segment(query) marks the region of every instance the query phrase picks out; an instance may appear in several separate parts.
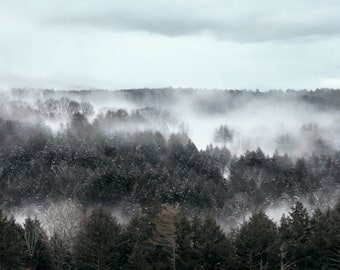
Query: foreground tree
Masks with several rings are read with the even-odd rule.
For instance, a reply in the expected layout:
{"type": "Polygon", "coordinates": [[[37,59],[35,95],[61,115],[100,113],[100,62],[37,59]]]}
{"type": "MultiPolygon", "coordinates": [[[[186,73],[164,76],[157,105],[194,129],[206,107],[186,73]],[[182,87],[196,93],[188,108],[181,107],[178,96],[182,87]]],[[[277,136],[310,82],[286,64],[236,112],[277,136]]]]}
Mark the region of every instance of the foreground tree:
{"type": "Polygon", "coordinates": [[[233,269],[232,266],[231,252],[232,248],[231,245],[225,235],[216,221],[212,216],[208,216],[207,218],[203,220],[198,216],[194,216],[192,222],[192,231],[191,238],[193,250],[195,257],[197,261],[198,265],[196,269],[233,269]]]}
{"type": "Polygon", "coordinates": [[[50,242],[50,250],[53,262],[54,268],[56,270],[70,270],[74,269],[74,263],[73,256],[68,246],[59,235],[55,233],[56,234],[53,234],[49,242],[50,242]]]}
{"type": "Polygon", "coordinates": [[[122,229],[115,218],[111,216],[109,212],[103,208],[98,208],[93,210],[90,216],[85,220],[83,228],[79,233],[77,239],[74,252],[75,254],[75,263],[76,269],[91,270],[95,270],[99,269],[104,270],[119,269],[120,266],[117,263],[119,256],[118,249],[119,241],[122,229]]]}
{"type": "Polygon", "coordinates": [[[288,217],[283,216],[281,220],[280,231],[281,245],[280,249],[281,265],[281,269],[291,269],[292,266],[295,269],[311,269],[313,261],[312,257],[311,248],[311,233],[310,218],[306,209],[301,202],[297,201],[294,207],[292,207],[288,217]]]}
{"type": "Polygon", "coordinates": [[[0,208],[0,270],[16,270],[25,269],[25,260],[27,254],[25,248],[25,244],[23,236],[23,231],[21,227],[15,223],[14,218],[8,219],[4,214],[0,208]]]}
{"type": "MultiPolygon", "coordinates": [[[[72,255],[74,251],[74,246],[80,229],[84,218],[84,213],[83,213],[81,205],[75,201],[71,200],[64,200],[52,204],[47,210],[47,229],[48,233],[52,236],[50,240],[50,248],[53,258],[55,270],[73,269],[73,260],[72,255]]],[[[66,177],[70,177],[68,173],[66,177]]]]}
{"type": "Polygon", "coordinates": [[[332,229],[330,225],[331,224],[330,219],[330,211],[326,211],[324,214],[320,209],[316,209],[311,219],[311,240],[310,247],[311,245],[312,255],[311,253],[312,258],[317,258],[317,260],[314,260],[313,267],[312,269],[329,269],[328,267],[330,266],[332,261],[329,259],[332,255],[332,248],[333,242],[336,238],[336,234],[333,234],[332,229]]]}
{"type": "Polygon", "coordinates": [[[159,257],[162,258],[163,264],[165,268],[171,267],[172,269],[176,269],[176,254],[177,250],[176,235],[176,230],[175,221],[176,215],[180,207],[177,205],[174,207],[168,204],[164,204],[161,211],[156,215],[155,226],[155,245],[157,249],[159,257]]]}
{"type": "Polygon", "coordinates": [[[177,248],[176,267],[178,269],[188,270],[191,269],[200,269],[197,259],[197,257],[194,251],[192,243],[192,229],[191,224],[187,217],[183,213],[179,213],[176,218],[176,244],[177,248]]]}
{"type": "Polygon", "coordinates": [[[277,246],[278,234],[276,226],[274,222],[268,218],[264,212],[260,211],[260,212],[253,214],[249,221],[244,223],[236,234],[235,241],[235,247],[236,257],[239,265],[239,269],[278,269],[278,263],[279,259],[277,255],[278,251],[277,246]]]}
{"type": "Polygon", "coordinates": [[[340,269],[340,200],[339,200],[335,207],[330,211],[330,214],[328,222],[328,240],[332,240],[330,241],[329,254],[330,266],[335,269],[340,269]]]}
{"type": "MultiPolygon", "coordinates": [[[[82,223],[84,218],[84,214],[81,205],[77,201],[70,200],[65,200],[54,203],[47,209],[47,215],[46,213],[47,221],[47,229],[50,235],[57,235],[61,242],[62,240],[64,244],[70,251],[72,251],[74,246],[76,236],[81,228],[82,223]]],[[[65,177],[70,177],[68,173],[65,177]]]]}
{"type": "Polygon", "coordinates": [[[154,204],[150,204],[150,206],[144,208],[142,212],[133,218],[130,222],[126,232],[131,241],[131,245],[129,247],[129,252],[128,269],[142,270],[147,269],[154,269],[155,261],[157,261],[155,258],[155,230],[156,226],[155,222],[157,214],[161,211],[159,206],[154,204]]]}
{"type": "Polygon", "coordinates": [[[39,220],[35,219],[27,218],[23,226],[24,228],[24,240],[26,249],[28,256],[27,263],[30,269],[35,270],[42,269],[40,270],[47,269],[53,269],[53,265],[47,236],[45,232],[42,228],[40,224],[39,220]]]}

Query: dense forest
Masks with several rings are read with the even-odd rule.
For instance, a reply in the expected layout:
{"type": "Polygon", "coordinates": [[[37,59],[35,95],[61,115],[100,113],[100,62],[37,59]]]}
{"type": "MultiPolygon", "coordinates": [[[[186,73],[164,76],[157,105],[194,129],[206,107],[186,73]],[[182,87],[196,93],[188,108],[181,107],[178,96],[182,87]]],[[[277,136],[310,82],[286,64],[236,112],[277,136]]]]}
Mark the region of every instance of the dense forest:
{"type": "Polygon", "coordinates": [[[0,269],[340,269],[340,206],[338,202],[340,181],[340,91],[325,89],[313,91],[260,91],[171,89],[145,89],[114,91],[99,90],[69,91],[17,89],[0,95],[0,269]],[[269,214],[277,211],[275,221],[269,214]],[[282,217],[282,205],[288,209],[282,217]]]}
{"type": "Polygon", "coordinates": [[[38,219],[27,218],[21,227],[13,218],[8,218],[0,210],[0,269],[282,269],[340,269],[339,237],[340,217],[340,203],[324,212],[317,209],[311,217],[301,203],[297,202],[287,216],[282,216],[280,223],[276,224],[262,211],[254,212],[250,218],[227,236],[212,216],[201,217],[197,215],[189,216],[182,212],[178,204],[174,206],[167,204],[160,205],[155,203],[145,208],[125,225],[121,225],[107,208],[97,207],[85,212],[71,202],[65,202],[53,210],[56,216],[64,215],[67,219],[61,220],[53,219],[55,226],[52,234],[48,235],[38,219]]]}

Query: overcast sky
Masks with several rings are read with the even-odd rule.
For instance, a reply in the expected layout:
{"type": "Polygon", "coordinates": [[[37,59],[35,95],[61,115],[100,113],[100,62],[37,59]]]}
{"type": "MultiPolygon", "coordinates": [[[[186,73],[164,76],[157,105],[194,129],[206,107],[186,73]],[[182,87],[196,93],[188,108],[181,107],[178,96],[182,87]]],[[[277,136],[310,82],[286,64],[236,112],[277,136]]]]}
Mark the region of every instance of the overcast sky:
{"type": "Polygon", "coordinates": [[[323,87],[340,88],[340,0],[154,0],[0,0],[0,89],[19,87],[67,89],[99,88],[112,89],[173,86],[181,87],[236,89],[294,89],[323,87]]]}

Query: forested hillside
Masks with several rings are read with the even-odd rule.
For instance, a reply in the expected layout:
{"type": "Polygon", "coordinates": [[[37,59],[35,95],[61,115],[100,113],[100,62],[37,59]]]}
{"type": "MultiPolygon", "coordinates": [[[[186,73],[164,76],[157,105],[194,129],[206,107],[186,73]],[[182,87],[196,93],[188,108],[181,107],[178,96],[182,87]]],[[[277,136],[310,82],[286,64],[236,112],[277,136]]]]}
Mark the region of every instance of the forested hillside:
{"type": "Polygon", "coordinates": [[[340,265],[339,213],[340,161],[340,92],[334,90],[298,91],[272,91],[268,92],[177,89],[147,89],[112,91],[64,91],[15,89],[11,92],[0,96],[0,261],[0,269],[338,269],[340,265]],[[283,218],[279,209],[274,221],[269,214],[284,206],[288,210],[283,218]]]}

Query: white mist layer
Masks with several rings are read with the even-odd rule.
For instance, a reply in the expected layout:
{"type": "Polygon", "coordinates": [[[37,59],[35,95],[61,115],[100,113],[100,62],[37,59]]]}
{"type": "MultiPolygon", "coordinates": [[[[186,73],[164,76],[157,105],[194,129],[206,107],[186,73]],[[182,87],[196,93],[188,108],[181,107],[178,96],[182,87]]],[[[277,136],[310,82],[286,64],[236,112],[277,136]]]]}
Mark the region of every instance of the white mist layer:
{"type": "MultiPolygon", "coordinates": [[[[254,150],[259,147],[267,154],[272,155],[275,150],[295,156],[300,156],[312,153],[315,141],[320,140],[327,146],[335,150],[340,150],[340,110],[319,109],[293,96],[285,96],[284,92],[279,95],[262,98],[254,96],[247,96],[237,99],[235,104],[226,104],[223,112],[214,112],[214,104],[218,104],[221,97],[228,102],[228,94],[221,91],[196,91],[188,92],[169,90],[174,100],[161,99],[146,97],[137,100],[126,98],[133,93],[127,92],[92,91],[82,95],[78,92],[56,91],[44,97],[41,91],[28,91],[21,99],[8,93],[3,93],[0,97],[0,107],[3,118],[35,123],[44,124],[54,132],[58,132],[68,126],[69,118],[50,118],[29,114],[16,116],[13,112],[12,105],[25,107],[30,106],[34,109],[38,109],[38,100],[43,101],[49,98],[59,99],[65,97],[78,102],[89,102],[94,108],[94,114],[88,119],[91,123],[98,114],[105,115],[108,110],[115,111],[119,109],[124,109],[130,113],[148,107],[152,107],[158,110],[169,113],[173,120],[166,122],[156,119],[146,119],[150,122],[146,125],[127,125],[119,127],[115,126],[114,130],[130,132],[150,130],[159,131],[167,138],[170,133],[185,132],[200,150],[212,143],[216,144],[213,139],[214,132],[220,125],[225,125],[233,132],[233,140],[225,145],[232,153],[238,155],[242,154],[247,150],[254,150]],[[202,101],[212,103],[212,112],[200,106],[202,101]],[[312,130],[304,129],[304,126],[313,126],[312,130]],[[280,144],[280,138],[284,141],[285,145],[280,144]]],[[[112,127],[107,127],[108,131],[113,131],[112,127]]]]}

